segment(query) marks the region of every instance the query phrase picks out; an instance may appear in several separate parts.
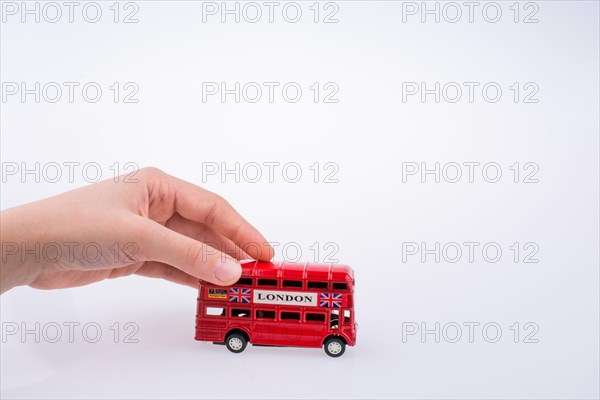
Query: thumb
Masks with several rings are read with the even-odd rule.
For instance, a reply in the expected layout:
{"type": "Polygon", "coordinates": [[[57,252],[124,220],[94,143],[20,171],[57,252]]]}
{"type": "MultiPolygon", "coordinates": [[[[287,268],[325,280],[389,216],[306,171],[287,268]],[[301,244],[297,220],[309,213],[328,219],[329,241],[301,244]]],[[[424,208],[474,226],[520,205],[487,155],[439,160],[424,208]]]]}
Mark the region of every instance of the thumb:
{"type": "Polygon", "coordinates": [[[149,261],[159,261],[173,266],[197,278],[221,285],[229,285],[235,283],[241,275],[241,267],[238,261],[206,244],[172,230],[150,219],[142,218],[140,253],[149,261]]]}

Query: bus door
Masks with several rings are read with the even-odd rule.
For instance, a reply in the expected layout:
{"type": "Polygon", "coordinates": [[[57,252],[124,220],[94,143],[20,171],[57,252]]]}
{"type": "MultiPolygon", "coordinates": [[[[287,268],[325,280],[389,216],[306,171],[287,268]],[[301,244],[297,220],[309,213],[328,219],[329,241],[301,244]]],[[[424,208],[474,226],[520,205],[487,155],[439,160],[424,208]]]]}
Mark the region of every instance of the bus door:
{"type": "Polygon", "coordinates": [[[270,345],[275,344],[275,331],[277,328],[278,323],[276,320],[277,313],[276,309],[266,309],[254,308],[254,332],[253,343],[255,344],[270,345]]]}
{"type": "Polygon", "coordinates": [[[330,330],[339,330],[341,326],[352,326],[352,309],[343,309],[334,309],[330,310],[330,330]]]}
{"type": "Polygon", "coordinates": [[[305,322],[303,325],[303,335],[307,346],[315,346],[320,347],[325,336],[327,336],[329,329],[328,323],[329,319],[327,315],[327,310],[315,309],[306,310],[304,314],[305,322]]]}
{"type": "Polygon", "coordinates": [[[215,304],[201,301],[199,309],[201,321],[198,328],[199,330],[199,336],[203,340],[220,342],[224,340],[224,336],[227,323],[227,315],[226,317],[227,307],[223,304],[215,304]]]}
{"type": "Polygon", "coordinates": [[[338,331],[340,327],[340,309],[330,309],[329,312],[329,328],[334,331],[338,331]]]}
{"type": "Polygon", "coordinates": [[[302,346],[304,341],[304,327],[302,323],[302,313],[300,309],[287,308],[280,308],[278,317],[280,322],[276,328],[275,335],[275,341],[277,345],[292,346],[302,346]]]}

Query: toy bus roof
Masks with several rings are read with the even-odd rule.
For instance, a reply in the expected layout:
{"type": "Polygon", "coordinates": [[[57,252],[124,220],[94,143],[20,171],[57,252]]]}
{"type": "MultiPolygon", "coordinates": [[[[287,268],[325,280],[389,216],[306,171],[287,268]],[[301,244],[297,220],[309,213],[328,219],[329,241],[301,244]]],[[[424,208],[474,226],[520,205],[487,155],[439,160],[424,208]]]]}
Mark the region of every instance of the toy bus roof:
{"type": "Polygon", "coordinates": [[[300,280],[302,279],[320,281],[335,281],[352,282],[354,279],[354,271],[349,265],[333,264],[302,263],[280,262],[253,261],[242,262],[242,277],[273,278],[278,278],[294,280],[300,280]]]}

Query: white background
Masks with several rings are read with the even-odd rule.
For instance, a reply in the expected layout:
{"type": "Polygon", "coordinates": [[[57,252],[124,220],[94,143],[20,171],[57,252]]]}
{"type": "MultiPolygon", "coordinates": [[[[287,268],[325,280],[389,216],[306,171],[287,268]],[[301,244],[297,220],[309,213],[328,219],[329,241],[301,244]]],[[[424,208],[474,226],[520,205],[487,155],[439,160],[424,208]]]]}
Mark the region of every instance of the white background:
{"type": "MultiPolygon", "coordinates": [[[[336,1],[338,23],[323,23],[325,2],[320,4],[320,22],[313,23],[312,2],[301,2],[302,16],[297,24],[284,21],[279,5],[270,24],[265,13],[258,23],[221,21],[219,15],[202,20],[202,2],[137,2],[136,24],[114,23],[111,2],[101,2],[102,20],[88,24],[76,8],[75,23],[22,20],[9,14],[1,26],[1,79],[3,83],[96,82],[104,89],[100,101],[88,104],[77,90],[73,104],[64,97],[56,103],[9,95],[1,105],[1,152],[3,171],[15,164],[29,168],[64,162],[99,163],[103,178],[112,178],[114,163],[153,166],[222,194],[276,246],[277,259],[296,259],[295,248],[301,261],[324,261],[326,255],[355,268],[358,344],[337,360],[316,349],[250,347],[241,355],[230,354],[224,347],[193,341],[196,291],[165,282],[133,276],[80,288],[48,292],[16,287],[1,297],[1,322],[31,329],[53,322],[63,326],[63,337],[56,344],[28,335],[3,336],[0,377],[3,398],[79,398],[86,397],[367,398],[599,398],[598,118],[599,12],[598,2],[537,1],[536,23],[522,23],[536,7],[519,3],[519,22],[515,23],[512,2],[498,2],[503,14],[496,24],[484,20],[480,3],[470,24],[466,6],[458,23],[404,14],[402,2],[336,1]],[[281,82],[297,82],[304,91],[298,103],[286,102],[278,91],[272,104],[265,96],[256,104],[213,96],[203,103],[203,82],[281,82]],[[432,175],[402,178],[403,163],[499,163],[503,175],[497,183],[487,183],[478,168],[472,184],[464,174],[458,183],[434,182],[432,175]],[[303,177],[294,184],[277,169],[272,183],[265,174],[257,184],[231,175],[202,177],[203,166],[224,163],[231,169],[235,163],[297,162],[303,177]],[[413,96],[403,101],[402,83],[480,82],[472,104],[465,93],[458,103],[413,96]],[[459,262],[405,254],[403,242],[426,243],[428,248],[449,243],[479,242],[473,263],[465,252],[459,262]],[[136,82],[138,103],[113,102],[110,84],[136,82]],[[336,103],[313,102],[312,83],[337,83],[336,103]],[[513,82],[537,84],[536,103],[513,102],[513,82]],[[514,182],[513,163],[539,165],[535,183],[514,182]],[[335,163],[337,183],[315,182],[313,163],[335,163]],[[91,321],[102,327],[102,337],[96,344],[85,341],[80,328],[91,321]],[[481,98],[482,85],[496,81],[504,91],[498,103],[481,98]],[[501,246],[503,256],[495,263],[484,260],[480,248],[491,241],[501,246]],[[403,336],[411,322],[431,330],[439,323],[439,344],[434,334],[403,336]],[[138,343],[124,343],[125,323],[136,323],[138,343]],[[523,263],[529,241],[538,247],[534,263],[523,263]],[[502,336],[493,344],[494,329],[481,333],[486,322],[502,327],[502,336]],[[78,322],[73,343],[68,341],[68,322],[78,322]],[[471,344],[465,322],[479,323],[471,344]],[[454,334],[452,322],[463,327],[461,339],[451,344],[454,334]],[[516,263],[510,246],[517,241],[521,249],[516,263]],[[533,326],[539,328],[532,343],[524,343],[533,326]],[[110,327],[119,322],[118,344],[110,327]],[[514,323],[519,323],[518,344],[514,339],[514,323]]],[[[74,183],[68,180],[66,167],[58,183],[30,175],[2,175],[2,210],[84,185],[92,178],[76,168],[74,183]]]]}

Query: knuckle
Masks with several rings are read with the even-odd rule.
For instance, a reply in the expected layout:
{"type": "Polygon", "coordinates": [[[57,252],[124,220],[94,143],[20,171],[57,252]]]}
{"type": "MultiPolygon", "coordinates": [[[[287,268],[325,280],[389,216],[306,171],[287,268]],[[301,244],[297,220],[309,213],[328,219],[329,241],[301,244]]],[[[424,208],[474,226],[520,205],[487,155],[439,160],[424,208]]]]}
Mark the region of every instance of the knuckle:
{"type": "Polygon", "coordinates": [[[234,240],[238,240],[241,236],[242,238],[242,231],[243,231],[245,226],[244,223],[240,222],[233,228],[231,236],[234,240]]]}
{"type": "Polygon", "coordinates": [[[148,166],[150,167],[145,167],[139,170],[139,173],[142,178],[149,179],[156,178],[161,176],[165,174],[164,173],[163,171],[156,167],[148,166]]]}
{"type": "Polygon", "coordinates": [[[205,217],[205,223],[210,226],[215,224],[218,215],[219,207],[219,201],[215,200],[211,202],[211,203],[205,217]]]}

